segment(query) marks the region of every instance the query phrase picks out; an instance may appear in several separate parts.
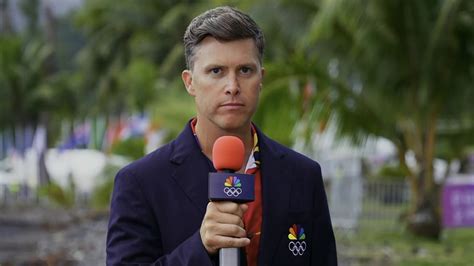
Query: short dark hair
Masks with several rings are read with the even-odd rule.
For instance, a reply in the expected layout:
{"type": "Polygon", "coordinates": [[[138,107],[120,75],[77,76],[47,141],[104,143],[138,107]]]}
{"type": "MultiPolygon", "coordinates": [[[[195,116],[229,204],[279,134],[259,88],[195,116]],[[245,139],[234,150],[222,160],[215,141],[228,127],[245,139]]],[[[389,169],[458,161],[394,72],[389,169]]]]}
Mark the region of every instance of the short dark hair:
{"type": "Polygon", "coordinates": [[[192,69],[194,62],[194,55],[195,49],[203,39],[209,36],[213,37],[220,41],[231,41],[251,38],[253,39],[258,50],[258,57],[261,64],[264,50],[264,38],[263,33],[255,21],[250,16],[235,8],[224,6],[209,10],[194,18],[186,29],[184,36],[184,44],[186,65],[188,69],[192,69]]]}

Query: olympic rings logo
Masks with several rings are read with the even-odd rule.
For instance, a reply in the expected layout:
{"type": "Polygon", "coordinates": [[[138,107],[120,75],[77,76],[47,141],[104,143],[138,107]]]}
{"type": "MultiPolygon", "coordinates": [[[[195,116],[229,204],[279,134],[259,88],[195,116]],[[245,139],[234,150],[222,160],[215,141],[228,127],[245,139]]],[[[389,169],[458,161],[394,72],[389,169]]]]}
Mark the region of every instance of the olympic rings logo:
{"type": "Polygon", "coordinates": [[[290,241],[288,245],[289,250],[293,253],[294,256],[299,256],[303,255],[307,247],[306,242],[304,241],[290,241]]]}
{"type": "Polygon", "coordinates": [[[230,197],[233,196],[233,197],[237,197],[242,193],[242,189],[240,188],[231,187],[229,188],[230,187],[225,187],[224,190],[223,190],[226,195],[230,197]]]}

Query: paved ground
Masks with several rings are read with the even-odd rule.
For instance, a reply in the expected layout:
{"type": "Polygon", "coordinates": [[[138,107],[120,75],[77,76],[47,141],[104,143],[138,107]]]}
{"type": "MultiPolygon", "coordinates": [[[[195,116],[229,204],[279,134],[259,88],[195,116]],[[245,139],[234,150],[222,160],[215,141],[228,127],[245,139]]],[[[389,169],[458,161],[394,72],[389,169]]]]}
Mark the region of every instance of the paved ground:
{"type": "MultiPolygon", "coordinates": [[[[0,207],[0,266],[21,265],[55,266],[60,265],[85,265],[90,266],[105,265],[105,241],[108,213],[88,210],[68,210],[39,207],[7,207],[0,207]]],[[[362,260],[341,255],[347,253],[347,247],[338,242],[339,264],[342,266],[351,265],[383,265],[381,264],[369,264],[362,260]]]]}
{"type": "Polygon", "coordinates": [[[87,210],[64,210],[38,207],[32,208],[0,208],[0,266],[11,265],[105,265],[105,238],[107,222],[107,213],[87,210]]]}

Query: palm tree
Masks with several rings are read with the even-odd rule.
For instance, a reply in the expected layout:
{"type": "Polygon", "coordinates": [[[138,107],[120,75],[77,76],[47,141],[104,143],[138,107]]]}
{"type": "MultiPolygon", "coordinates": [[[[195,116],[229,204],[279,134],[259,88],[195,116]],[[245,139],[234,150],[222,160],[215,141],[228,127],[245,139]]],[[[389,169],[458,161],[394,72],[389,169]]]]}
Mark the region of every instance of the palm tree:
{"type": "MultiPolygon", "coordinates": [[[[9,129],[14,132],[18,128],[45,126],[50,134],[56,125],[55,120],[72,115],[77,109],[75,91],[70,82],[72,74],[60,71],[56,64],[55,50],[57,42],[53,39],[56,25],[52,17],[47,17],[47,31],[39,27],[39,0],[31,1],[20,1],[20,6],[27,26],[19,32],[9,31],[2,32],[0,38],[0,130],[9,129]]],[[[40,178],[41,183],[48,183],[49,179],[45,171],[40,178]]],[[[40,169],[45,169],[44,162],[40,160],[39,165],[40,169]]],[[[9,1],[3,1],[3,5],[9,1]]]]}
{"type": "Polygon", "coordinates": [[[124,111],[136,110],[142,111],[157,99],[157,91],[166,91],[168,85],[172,84],[175,78],[179,77],[184,65],[182,38],[186,25],[198,6],[189,1],[168,2],[148,0],[142,1],[138,4],[134,1],[93,0],[85,2],[84,6],[76,16],[77,23],[82,30],[87,40],[85,47],[80,51],[79,60],[84,78],[84,87],[89,100],[88,107],[93,109],[90,113],[105,112],[111,114],[118,114],[124,111]]]}
{"type": "Polygon", "coordinates": [[[255,116],[254,120],[261,129],[275,139],[289,146],[293,145],[299,134],[297,127],[302,118],[311,116],[308,103],[308,89],[310,89],[313,78],[317,70],[314,66],[313,62],[309,61],[299,52],[301,48],[298,43],[307,33],[311,26],[311,21],[320,9],[320,1],[311,1],[301,0],[297,1],[279,0],[264,0],[262,1],[241,1],[239,7],[251,14],[262,28],[265,34],[266,43],[264,59],[264,66],[267,70],[258,110],[255,116]]]}
{"type": "MultiPolygon", "coordinates": [[[[439,185],[434,182],[433,163],[439,138],[470,132],[474,129],[473,110],[474,92],[472,88],[474,73],[474,51],[471,46],[474,41],[474,5],[472,1],[454,0],[423,1],[393,0],[387,1],[333,0],[325,1],[310,30],[300,41],[301,52],[307,60],[317,63],[315,78],[323,81],[318,96],[314,98],[314,104],[325,106],[327,112],[335,114],[341,132],[356,139],[363,139],[370,135],[388,138],[398,147],[400,164],[405,169],[412,193],[412,206],[407,220],[409,229],[416,234],[438,238],[441,230],[439,200],[439,185]],[[413,151],[418,165],[418,169],[411,169],[405,164],[406,151],[413,151]],[[451,134],[442,128],[454,129],[451,134]]],[[[474,142],[471,134],[467,141],[474,142]]]]}

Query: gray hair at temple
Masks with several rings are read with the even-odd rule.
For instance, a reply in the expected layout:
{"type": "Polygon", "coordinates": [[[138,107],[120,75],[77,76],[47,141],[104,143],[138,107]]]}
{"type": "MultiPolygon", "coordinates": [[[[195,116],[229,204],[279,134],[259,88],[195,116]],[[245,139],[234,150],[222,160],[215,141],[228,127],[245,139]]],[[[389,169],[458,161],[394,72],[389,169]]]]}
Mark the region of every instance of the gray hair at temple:
{"type": "Polygon", "coordinates": [[[203,39],[209,36],[213,37],[220,41],[231,41],[252,38],[255,42],[258,52],[259,61],[262,65],[262,61],[264,49],[264,38],[263,33],[255,21],[248,15],[232,7],[225,6],[223,7],[219,7],[209,10],[194,18],[186,29],[183,40],[184,40],[185,56],[186,64],[188,69],[193,70],[194,56],[195,49],[203,39]]]}

